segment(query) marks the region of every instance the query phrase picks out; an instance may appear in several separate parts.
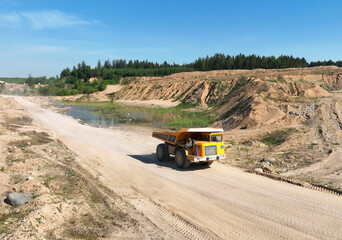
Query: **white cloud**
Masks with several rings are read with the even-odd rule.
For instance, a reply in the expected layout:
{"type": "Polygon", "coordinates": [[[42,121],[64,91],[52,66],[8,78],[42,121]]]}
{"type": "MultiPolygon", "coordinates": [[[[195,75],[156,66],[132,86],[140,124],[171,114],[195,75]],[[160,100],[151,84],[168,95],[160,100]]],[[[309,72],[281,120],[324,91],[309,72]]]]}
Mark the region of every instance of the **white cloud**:
{"type": "Polygon", "coordinates": [[[37,30],[46,29],[54,29],[63,28],[68,27],[66,28],[74,27],[82,25],[87,25],[91,23],[88,21],[82,20],[75,16],[66,14],[62,12],[55,10],[53,11],[47,11],[35,12],[23,13],[22,16],[28,20],[31,25],[32,28],[37,30]]]}
{"type": "Polygon", "coordinates": [[[0,26],[14,28],[18,28],[20,27],[22,23],[22,19],[20,15],[13,13],[15,14],[8,14],[0,15],[0,26]]]}
{"type": "Polygon", "coordinates": [[[84,20],[77,16],[71,14],[67,14],[57,10],[49,10],[47,11],[42,11],[26,12],[7,14],[0,15],[0,26],[6,27],[17,28],[27,26],[32,29],[36,30],[51,29],[72,28],[84,25],[88,25],[95,22],[84,20]]]}

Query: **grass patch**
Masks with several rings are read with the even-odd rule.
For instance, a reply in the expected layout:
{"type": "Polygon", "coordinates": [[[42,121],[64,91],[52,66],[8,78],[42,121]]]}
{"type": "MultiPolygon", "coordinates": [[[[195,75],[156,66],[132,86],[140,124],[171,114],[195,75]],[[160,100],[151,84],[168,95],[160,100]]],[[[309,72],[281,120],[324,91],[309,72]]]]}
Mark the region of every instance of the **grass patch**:
{"type": "Polygon", "coordinates": [[[3,81],[8,83],[23,84],[24,84],[27,79],[28,78],[24,78],[15,77],[11,78],[0,78],[0,81],[3,81]]]}
{"type": "Polygon", "coordinates": [[[43,132],[41,133],[33,131],[32,132],[30,131],[31,132],[26,132],[19,134],[22,136],[26,136],[30,137],[30,139],[24,140],[13,141],[8,144],[10,146],[15,146],[19,148],[24,148],[31,145],[41,145],[46,144],[52,142],[52,139],[48,138],[49,135],[48,134],[43,132]]]}
{"type": "Polygon", "coordinates": [[[308,83],[306,80],[302,79],[300,79],[299,82],[304,83],[308,83]]]}
{"type": "MultiPolygon", "coordinates": [[[[92,210],[83,214],[75,214],[73,217],[63,224],[63,236],[74,239],[97,239],[108,238],[110,233],[118,226],[123,223],[128,224],[131,220],[129,216],[114,208],[116,206],[109,206],[105,200],[101,196],[99,192],[92,188],[88,181],[87,181],[76,171],[62,167],[63,166],[48,165],[45,170],[49,172],[44,175],[40,176],[44,181],[44,185],[49,185],[50,193],[56,195],[74,202],[75,205],[73,210],[77,213],[76,204],[87,204],[92,210]]],[[[56,209],[61,213],[65,207],[61,201],[56,209]]],[[[54,239],[52,236],[53,230],[48,235],[48,239],[54,239]]],[[[43,219],[36,219],[38,224],[43,219]]]]}
{"type": "Polygon", "coordinates": [[[14,155],[10,155],[6,157],[6,163],[7,161],[8,165],[12,165],[13,163],[18,162],[24,161],[24,159],[19,158],[15,158],[14,155]]]}
{"type": "Polygon", "coordinates": [[[131,83],[132,81],[132,79],[125,78],[121,80],[121,84],[123,85],[127,85],[131,83]]]}
{"type": "Polygon", "coordinates": [[[33,209],[26,209],[28,210],[21,209],[20,211],[16,212],[15,213],[14,208],[12,208],[10,213],[4,214],[6,213],[0,214],[0,234],[5,233],[10,233],[10,226],[13,224],[8,224],[6,225],[3,223],[7,222],[11,223],[12,221],[14,222],[18,222],[20,218],[21,219],[22,219],[30,213],[33,209]]]}
{"type": "Polygon", "coordinates": [[[91,203],[98,204],[102,202],[101,198],[92,190],[89,191],[89,196],[91,203]]]}
{"type": "Polygon", "coordinates": [[[314,147],[318,145],[318,143],[311,143],[309,147],[309,148],[313,149],[314,147]]]}
{"type": "Polygon", "coordinates": [[[248,153],[249,151],[249,149],[245,147],[240,147],[239,149],[240,151],[244,151],[248,153]]]}
{"type": "Polygon", "coordinates": [[[102,219],[102,221],[89,214],[84,214],[79,218],[75,218],[71,220],[70,219],[69,225],[70,225],[64,232],[65,235],[73,239],[96,239],[108,237],[110,230],[108,229],[107,222],[106,220],[102,219]]]}
{"type": "Polygon", "coordinates": [[[17,122],[17,124],[26,125],[26,124],[30,124],[33,120],[31,117],[27,116],[22,116],[24,117],[19,118],[17,122]]]}
{"type": "Polygon", "coordinates": [[[267,135],[259,141],[270,147],[280,145],[284,142],[285,142],[288,137],[293,130],[294,132],[294,129],[292,128],[288,128],[290,129],[280,131],[276,131],[267,135]]]}
{"type": "Polygon", "coordinates": [[[53,177],[49,177],[44,180],[44,185],[49,188],[50,188],[51,181],[55,178],[53,177]]]}
{"type": "Polygon", "coordinates": [[[279,75],[278,74],[277,80],[278,82],[285,83],[286,81],[283,76],[279,75]]]}
{"type": "Polygon", "coordinates": [[[332,85],[324,84],[320,84],[320,87],[324,89],[329,92],[336,91],[336,90],[340,90],[340,87],[334,84],[332,85]]]}

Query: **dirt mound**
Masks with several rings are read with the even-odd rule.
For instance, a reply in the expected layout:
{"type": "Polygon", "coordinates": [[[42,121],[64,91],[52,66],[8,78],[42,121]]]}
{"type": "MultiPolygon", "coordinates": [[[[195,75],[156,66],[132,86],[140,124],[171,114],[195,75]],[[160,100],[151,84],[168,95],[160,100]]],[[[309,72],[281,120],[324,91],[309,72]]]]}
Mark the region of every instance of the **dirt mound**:
{"type": "MultiPolygon", "coordinates": [[[[80,94],[68,96],[60,96],[52,97],[56,100],[59,101],[66,100],[71,101],[90,102],[103,102],[110,101],[111,99],[110,95],[120,90],[123,86],[121,85],[107,85],[105,90],[98,92],[97,92],[90,94],[80,94]]],[[[97,79],[93,79],[93,81],[95,80],[97,79]]]]}
{"type": "Polygon", "coordinates": [[[107,85],[105,90],[98,92],[93,93],[88,95],[85,95],[77,99],[77,101],[86,102],[95,102],[93,101],[99,102],[103,102],[110,101],[110,95],[120,90],[123,86],[121,85],[107,85]]]}
{"type": "Polygon", "coordinates": [[[163,77],[135,77],[125,78],[120,81],[126,84],[117,91],[111,94],[112,100],[168,100],[194,104],[203,107],[208,107],[219,116],[215,125],[229,129],[239,127],[251,127],[267,125],[275,123],[284,124],[291,124],[306,121],[308,117],[304,117],[306,104],[314,101],[314,98],[328,97],[332,95],[326,90],[336,90],[342,88],[342,69],[337,67],[316,67],[312,68],[269,70],[260,69],[250,70],[223,70],[203,72],[195,72],[179,73],[163,77]],[[289,110],[296,109],[299,113],[289,110]]]}
{"type": "Polygon", "coordinates": [[[330,93],[319,86],[316,85],[315,87],[308,89],[304,91],[303,95],[307,97],[330,97],[331,95],[330,93]]]}
{"type": "Polygon", "coordinates": [[[32,90],[28,85],[16,84],[3,84],[1,85],[0,86],[0,94],[17,95],[29,95],[32,91],[32,90]]]}

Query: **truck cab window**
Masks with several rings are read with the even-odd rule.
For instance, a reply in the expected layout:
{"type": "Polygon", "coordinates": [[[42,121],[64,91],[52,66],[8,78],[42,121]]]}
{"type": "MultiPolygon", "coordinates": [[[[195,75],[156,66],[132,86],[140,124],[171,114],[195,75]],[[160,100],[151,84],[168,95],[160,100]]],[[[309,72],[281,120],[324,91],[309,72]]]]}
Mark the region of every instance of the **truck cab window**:
{"type": "Polygon", "coordinates": [[[222,142],[222,135],[211,135],[211,142],[222,142]]]}

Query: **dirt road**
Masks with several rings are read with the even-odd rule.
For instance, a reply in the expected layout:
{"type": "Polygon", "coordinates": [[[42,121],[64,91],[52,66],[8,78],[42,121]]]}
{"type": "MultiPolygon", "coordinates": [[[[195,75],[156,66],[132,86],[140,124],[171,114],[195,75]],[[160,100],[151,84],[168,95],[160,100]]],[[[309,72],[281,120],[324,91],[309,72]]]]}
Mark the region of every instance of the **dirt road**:
{"type": "Polygon", "coordinates": [[[172,162],[158,163],[153,154],[159,141],[152,138],[149,130],[136,128],[131,131],[125,131],[121,129],[110,129],[96,128],[81,124],[71,118],[63,116],[48,109],[44,109],[22,97],[14,97],[18,102],[31,113],[34,120],[57,135],[60,140],[73,151],[80,156],[80,164],[101,180],[104,184],[125,198],[138,210],[142,212],[164,232],[166,239],[188,238],[193,239],[341,239],[342,233],[342,208],[341,197],[311,190],[268,179],[257,175],[245,173],[238,169],[217,163],[208,168],[194,166],[187,170],[177,170],[172,162]]]}

